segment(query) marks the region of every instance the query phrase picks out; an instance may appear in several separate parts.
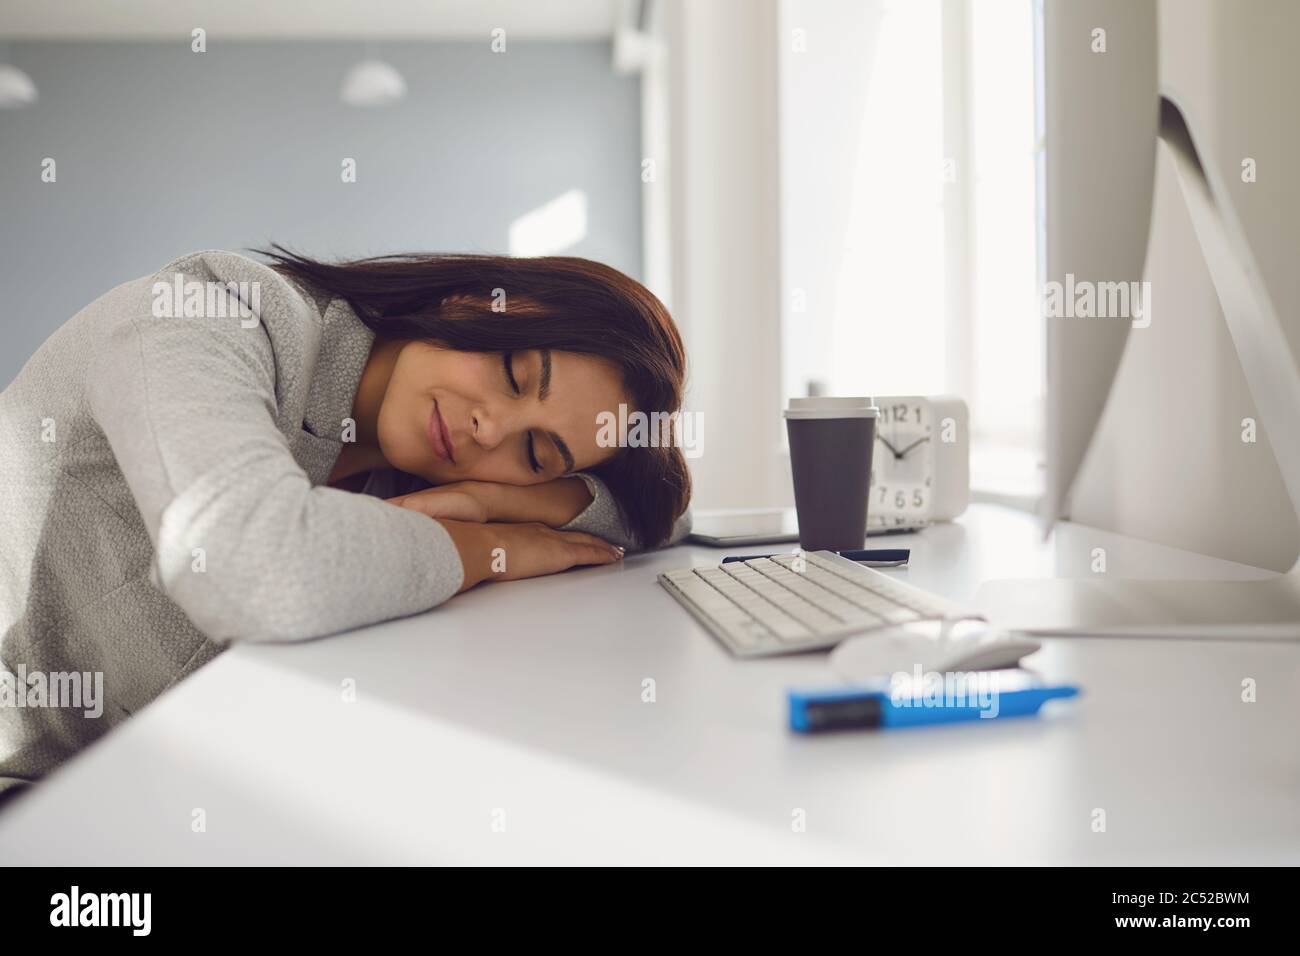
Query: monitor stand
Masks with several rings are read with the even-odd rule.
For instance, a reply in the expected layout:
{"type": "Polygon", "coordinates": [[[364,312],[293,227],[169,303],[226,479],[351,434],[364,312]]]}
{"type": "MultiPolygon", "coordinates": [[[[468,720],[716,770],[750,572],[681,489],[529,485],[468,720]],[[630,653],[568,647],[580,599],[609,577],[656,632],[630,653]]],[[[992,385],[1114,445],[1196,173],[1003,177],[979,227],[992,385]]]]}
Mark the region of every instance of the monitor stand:
{"type": "Polygon", "coordinates": [[[998,627],[1042,635],[1087,635],[1193,639],[1300,640],[1300,576],[1293,572],[1260,580],[1199,580],[1083,579],[997,580],[985,583],[977,593],[976,608],[998,627]]]}

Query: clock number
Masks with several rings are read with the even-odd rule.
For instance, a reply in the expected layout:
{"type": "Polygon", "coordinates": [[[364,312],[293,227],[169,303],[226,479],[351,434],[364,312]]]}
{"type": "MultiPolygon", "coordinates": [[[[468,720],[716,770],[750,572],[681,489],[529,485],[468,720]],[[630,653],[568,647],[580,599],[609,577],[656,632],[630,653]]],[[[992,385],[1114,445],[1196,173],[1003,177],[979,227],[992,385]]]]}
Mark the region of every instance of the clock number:
{"type": "Polygon", "coordinates": [[[919,488],[914,491],[913,502],[914,507],[919,509],[923,507],[924,501],[922,492],[919,488]]]}
{"type": "Polygon", "coordinates": [[[906,497],[904,492],[901,490],[896,493],[894,503],[896,508],[903,509],[906,504],[906,497]]]}

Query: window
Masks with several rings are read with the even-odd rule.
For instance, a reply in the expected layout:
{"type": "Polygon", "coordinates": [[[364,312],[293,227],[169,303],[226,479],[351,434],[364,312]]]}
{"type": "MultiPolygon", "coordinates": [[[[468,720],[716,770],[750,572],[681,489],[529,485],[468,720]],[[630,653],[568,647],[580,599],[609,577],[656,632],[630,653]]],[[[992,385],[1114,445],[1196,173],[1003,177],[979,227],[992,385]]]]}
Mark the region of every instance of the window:
{"type": "Polygon", "coordinates": [[[955,393],[967,399],[972,415],[973,481],[1005,491],[1032,493],[1040,452],[1043,342],[1036,290],[1033,24],[1031,0],[781,0],[780,75],[783,397],[817,390],[829,394],[955,393]]]}

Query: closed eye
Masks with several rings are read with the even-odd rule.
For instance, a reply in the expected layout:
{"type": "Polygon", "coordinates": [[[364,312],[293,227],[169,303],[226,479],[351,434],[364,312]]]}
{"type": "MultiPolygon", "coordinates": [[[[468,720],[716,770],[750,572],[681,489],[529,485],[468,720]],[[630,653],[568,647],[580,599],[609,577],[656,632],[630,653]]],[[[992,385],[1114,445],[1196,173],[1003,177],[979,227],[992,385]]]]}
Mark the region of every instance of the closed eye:
{"type": "Polygon", "coordinates": [[[502,358],[504,371],[507,382],[512,390],[516,395],[520,393],[520,388],[513,372],[512,352],[504,352],[502,358]]]}
{"type": "Polygon", "coordinates": [[[531,469],[535,473],[540,473],[542,468],[535,455],[534,441],[531,432],[529,432],[526,441],[526,445],[527,455],[531,469]]]}
{"type": "MultiPolygon", "coordinates": [[[[513,393],[517,395],[521,394],[521,390],[513,371],[513,352],[505,352],[502,356],[503,369],[506,380],[513,393]]],[[[543,469],[535,454],[535,444],[531,431],[526,435],[525,451],[528,465],[534,473],[541,473],[543,469]]]]}

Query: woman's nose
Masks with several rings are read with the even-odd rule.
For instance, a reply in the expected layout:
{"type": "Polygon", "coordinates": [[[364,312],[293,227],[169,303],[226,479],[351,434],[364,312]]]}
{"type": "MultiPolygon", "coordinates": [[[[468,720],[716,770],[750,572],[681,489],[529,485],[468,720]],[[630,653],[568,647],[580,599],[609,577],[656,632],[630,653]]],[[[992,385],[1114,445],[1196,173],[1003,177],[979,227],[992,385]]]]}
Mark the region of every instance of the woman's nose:
{"type": "Polygon", "coordinates": [[[495,448],[510,431],[506,413],[483,406],[471,408],[470,415],[470,427],[472,439],[487,451],[495,448]]]}

